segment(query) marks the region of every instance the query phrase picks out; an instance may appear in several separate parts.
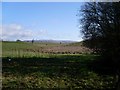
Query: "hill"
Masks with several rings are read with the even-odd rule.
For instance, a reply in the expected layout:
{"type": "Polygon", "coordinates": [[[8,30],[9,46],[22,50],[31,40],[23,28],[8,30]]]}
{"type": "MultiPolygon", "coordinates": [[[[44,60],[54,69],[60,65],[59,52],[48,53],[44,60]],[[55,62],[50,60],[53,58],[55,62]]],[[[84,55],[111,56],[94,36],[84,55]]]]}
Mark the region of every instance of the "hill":
{"type": "MultiPolygon", "coordinates": [[[[78,41],[65,40],[34,40],[34,42],[38,42],[47,43],[74,43],[78,41]]],[[[33,40],[23,40],[26,42],[31,42],[33,40]]]]}

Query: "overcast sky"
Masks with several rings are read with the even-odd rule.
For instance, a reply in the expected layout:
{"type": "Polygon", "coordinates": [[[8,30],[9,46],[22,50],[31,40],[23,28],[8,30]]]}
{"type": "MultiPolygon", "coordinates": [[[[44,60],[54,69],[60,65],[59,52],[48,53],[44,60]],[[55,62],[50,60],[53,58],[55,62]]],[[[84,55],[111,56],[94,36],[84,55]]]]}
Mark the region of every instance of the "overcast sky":
{"type": "Polygon", "coordinates": [[[2,28],[2,39],[5,40],[15,40],[19,39],[21,40],[25,40],[38,39],[36,40],[43,39],[62,40],[71,40],[78,41],[82,40],[82,36],[81,36],[79,27],[78,16],[76,16],[78,13],[78,11],[83,3],[81,2],[74,2],[76,3],[70,2],[44,2],[46,3],[40,2],[20,2],[16,3],[12,2],[3,2],[2,5],[2,27],[0,25],[0,29],[2,28]]]}

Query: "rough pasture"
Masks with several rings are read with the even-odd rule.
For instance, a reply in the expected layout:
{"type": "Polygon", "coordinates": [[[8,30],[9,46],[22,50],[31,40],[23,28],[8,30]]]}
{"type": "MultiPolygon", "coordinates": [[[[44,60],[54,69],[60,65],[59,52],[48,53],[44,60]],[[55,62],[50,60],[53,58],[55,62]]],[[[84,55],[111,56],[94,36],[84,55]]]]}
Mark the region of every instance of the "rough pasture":
{"type": "MultiPolygon", "coordinates": [[[[81,90],[113,90],[115,86],[114,79],[113,75],[104,74],[97,71],[100,71],[97,64],[94,63],[95,59],[96,58],[100,56],[98,55],[88,54],[92,51],[88,49],[79,44],[78,45],[74,44],[70,44],[42,43],[36,43],[16,42],[3,42],[2,44],[3,48],[2,57],[2,81],[3,89],[9,88],[16,89],[25,89],[54,88],[66,88],[71,89],[78,88],[81,90]],[[75,52],[79,52],[80,53],[75,53],[75,52]],[[70,53],[65,53],[68,52],[70,53]]],[[[101,67],[104,69],[103,65],[101,67]]]]}
{"type": "Polygon", "coordinates": [[[3,42],[3,57],[10,56],[20,56],[24,55],[22,56],[26,55],[24,56],[28,55],[32,55],[30,54],[38,56],[42,54],[79,54],[90,53],[91,51],[91,50],[87,48],[82,46],[83,45],[78,46],[69,44],[65,44],[53,43],[35,43],[31,44],[33,43],[23,42],[3,42]]]}

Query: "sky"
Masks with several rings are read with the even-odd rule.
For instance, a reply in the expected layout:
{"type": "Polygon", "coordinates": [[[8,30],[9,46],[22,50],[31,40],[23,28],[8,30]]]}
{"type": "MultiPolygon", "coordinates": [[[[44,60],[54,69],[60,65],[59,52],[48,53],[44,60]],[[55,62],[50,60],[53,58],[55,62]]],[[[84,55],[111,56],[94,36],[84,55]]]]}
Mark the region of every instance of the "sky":
{"type": "Polygon", "coordinates": [[[51,40],[64,40],[81,41],[82,39],[82,34],[80,33],[79,22],[79,17],[75,15],[77,15],[83,3],[81,2],[2,2],[2,26],[0,26],[0,30],[2,27],[2,39],[5,40],[18,40],[16,39],[25,40],[33,40],[31,39],[38,40],[44,39],[51,40]]]}

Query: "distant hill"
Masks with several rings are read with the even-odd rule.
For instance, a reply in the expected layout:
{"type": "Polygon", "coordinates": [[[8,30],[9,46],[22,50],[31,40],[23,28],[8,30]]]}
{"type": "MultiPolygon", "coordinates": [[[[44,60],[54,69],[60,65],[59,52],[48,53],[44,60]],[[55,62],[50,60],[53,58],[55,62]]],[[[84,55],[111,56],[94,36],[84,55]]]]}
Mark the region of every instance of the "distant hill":
{"type": "Polygon", "coordinates": [[[79,46],[83,45],[83,41],[79,41],[81,42],[75,42],[69,43],[69,46],[79,46]]]}
{"type": "MultiPolygon", "coordinates": [[[[77,41],[64,40],[34,40],[34,42],[38,42],[47,43],[76,43],[77,41]]],[[[26,42],[31,42],[33,40],[23,40],[26,42]]]]}

